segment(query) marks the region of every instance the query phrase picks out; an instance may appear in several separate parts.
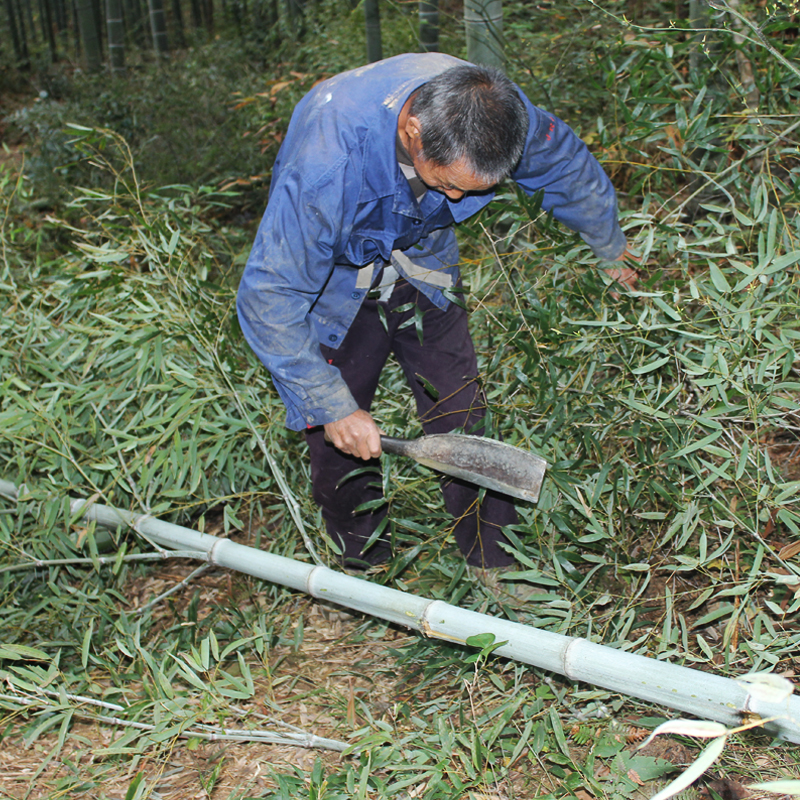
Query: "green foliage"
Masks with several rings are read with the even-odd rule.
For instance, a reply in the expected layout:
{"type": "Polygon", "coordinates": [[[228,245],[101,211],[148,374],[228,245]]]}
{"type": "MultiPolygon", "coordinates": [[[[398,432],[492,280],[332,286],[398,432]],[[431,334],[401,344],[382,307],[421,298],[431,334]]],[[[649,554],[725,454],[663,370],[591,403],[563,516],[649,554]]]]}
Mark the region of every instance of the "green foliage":
{"type": "Polygon", "coordinates": [[[212,281],[225,281],[229,266],[220,271],[215,247],[224,252],[226,245],[198,215],[199,209],[224,206],[224,195],[178,187],[163,194],[124,194],[128,175],[117,173],[120,195],[85,190],[72,207],[93,221],[73,253],[57,262],[31,265],[20,252],[20,269],[6,269],[6,308],[14,310],[4,316],[4,373],[7,389],[4,396],[4,441],[24,444],[4,455],[19,464],[20,481],[44,474],[70,485],[86,485],[103,494],[114,491],[118,499],[134,492],[147,508],[165,491],[189,500],[201,484],[203,497],[230,495],[236,482],[231,447],[246,446],[250,435],[230,417],[232,385],[225,388],[225,377],[238,366],[238,333],[231,319],[232,292],[212,281]],[[189,485],[175,494],[163,467],[171,462],[189,485]],[[197,461],[196,448],[213,438],[214,444],[201,466],[197,461]],[[31,364],[22,354],[27,347],[36,350],[45,361],[31,364]],[[25,337],[13,334],[15,329],[28,331],[25,337]],[[173,396],[166,386],[181,388],[173,396]],[[197,362],[200,351],[205,353],[204,363],[197,362]]]}
{"type": "MultiPolygon", "coordinates": [[[[307,16],[308,30],[305,38],[291,55],[292,59],[299,69],[332,75],[365,63],[367,59],[364,37],[365,25],[363,3],[351,3],[338,0],[321,0],[315,14],[312,10],[307,16]]],[[[384,59],[405,52],[417,51],[416,9],[393,3],[381,4],[380,10],[384,59]]]]}
{"type": "MultiPolygon", "coordinates": [[[[474,329],[484,334],[480,348],[498,424],[507,440],[529,446],[550,460],[549,482],[536,509],[525,509],[516,544],[524,579],[562,589],[541,594],[533,622],[566,632],[574,630],[647,653],[756,668],[780,663],[798,644],[796,565],[784,556],[798,540],[796,464],[782,456],[796,443],[798,262],[800,258],[795,124],[787,123],[786,93],[766,94],[764,116],[743,115],[736,85],[711,109],[705,87],[688,85],[682,77],[690,48],[672,33],[647,31],[647,41],[627,41],[604,61],[606,97],[623,128],[597,120],[597,132],[584,135],[607,160],[622,192],[624,228],[645,262],[640,291],[615,300],[584,249],[540,213],[537,205],[509,191],[480,219],[464,227],[477,249],[470,282],[475,301],[474,329]]],[[[748,55],[768,71],[771,51],[755,48],[748,55]]],[[[797,96],[797,78],[787,76],[790,96],[797,96]]]]}
{"type": "Polygon", "coordinates": [[[266,198],[265,186],[270,160],[248,136],[242,117],[233,110],[243,95],[248,95],[264,87],[258,61],[244,60],[235,42],[192,50],[158,68],[132,69],[126,79],[112,79],[104,75],[80,75],[67,84],[56,77],[46,81],[42,98],[12,115],[8,121],[33,143],[25,168],[35,183],[38,197],[49,197],[51,203],[65,198],[75,185],[108,188],[108,174],[96,169],[76,146],[67,124],[109,129],[125,139],[135,159],[140,181],[146,185],[190,184],[196,186],[245,177],[261,192],[252,202],[260,206],[266,198]]]}

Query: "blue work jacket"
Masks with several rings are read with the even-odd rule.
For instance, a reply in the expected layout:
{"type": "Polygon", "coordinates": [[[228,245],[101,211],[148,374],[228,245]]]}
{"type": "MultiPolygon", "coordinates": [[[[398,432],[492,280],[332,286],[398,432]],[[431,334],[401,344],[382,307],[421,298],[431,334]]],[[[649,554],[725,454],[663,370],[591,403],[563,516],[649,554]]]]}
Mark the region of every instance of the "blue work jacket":
{"type": "MultiPolygon", "coordinates": [[[[429,190],[418,203],[395,157],[399,112],[413,91],[439,73],[462,62],[445,54],[409,54],[398,56],[335,76],[317,85],[297,105],[274,166],[268,204],[242,277],[237,300],[238,315],[245,338],[268,370],[287,409],[287,427],[296,430],[339,420],[359,408],[337,370],[320,355],[320,342],[336,349],[346,334],[379,267],[391,259],[392,250],[401,250],[426,268],[448,273],[454,285],[458,277],[458,251],[454,236],[440,231],[473,215],[493,199],[494,192],[468,195],[455,202],[438,192],[429,190]]],[[[566,124],[534,105],[519,91],[531,119],[524,154],[512,177],[528,195],[544,190],[543,207],[571,229],[578,231],[599,258],[614,260],[625,250],[625,238],[619,226],[614,188],[596,160],[566,124]]],[[[449,301],[434,283],[409,280],[438,306],[445,309],[449,301]]]]}

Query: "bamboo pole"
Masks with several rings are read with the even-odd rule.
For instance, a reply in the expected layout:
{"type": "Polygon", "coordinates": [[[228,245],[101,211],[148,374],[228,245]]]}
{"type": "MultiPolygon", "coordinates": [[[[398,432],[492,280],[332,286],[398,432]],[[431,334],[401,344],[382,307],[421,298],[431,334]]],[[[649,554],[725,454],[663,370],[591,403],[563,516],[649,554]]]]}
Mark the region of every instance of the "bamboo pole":
{"type": "Polygon", "coordinates": [[[87,68],[90,73],[100,72],[102,68],[102,50],[92,0],[79,0],[76,4],[76,11],[79,20],[80,34],[86,58],[87,68]]]}
{"type": "Polygon", "coordinates": [[[382,60],[382,45],[379,0],[364,0],[365,29],[366,41],[366,53],[368,63],[372,63],[382,60]]]}
{"type": "Polygon", "coordinates": [[[467,45],[467,60],[473,63],[504,69],[505,64],[502,36],[503,18],[502,0],[464,0],[464,15],[465,33],[467,45]]]}
{"type": "Polygon", "coordinates": [[[15,66],[26,71],[30,69],[30,59],[24,22],[15,5],[15,0],[5,0],[6,9],[15,57],[16,62],[15,66]]]}
{"type": "Polygon", "coordinates": [[[111,73],[118,78],[126,74],[124,39],[124,25],[122,7],[122,0],[106,0],[106,9],[108,48],[111,73]]]}
{"type": "MultiPolygon", "coordinates": [[[[579,681],[730,726],[740,725],[744,717],[760,716],[769,733],[800,744],[800,697],[793,695],[780,702],[769,702],[745,684],[721,676],[621,651],[580,638],[565,636],[420,597],[319,566],[276,555],[150,517],[80,499],[70,500],[70,511],[110,529],[129,526],[148,539],[165,548],[201,551],[207,562],[238,571],[419,631],[426,636],[464,645],[469,637],[490,632],[501,645],[494,651],[498,655],[526,663],[579,681]]],[[[14,484],[0,480],[0,494],[16,500],[19,492],[14,484]]]]}
{"type": "Polygon", "coordinates": [[[148,0],[148,4],[152,37],[154,50],[159,58],[165,58],[169,57],[169,47],[167,33],[166,20],[164,10],[163,0],[148,0]]]}
{"type": "Polygon", "coordinates": [[[439,0],[420,0],[418,8],[419,20],[419,40],[421,52],[439,52],[439,0]]]}

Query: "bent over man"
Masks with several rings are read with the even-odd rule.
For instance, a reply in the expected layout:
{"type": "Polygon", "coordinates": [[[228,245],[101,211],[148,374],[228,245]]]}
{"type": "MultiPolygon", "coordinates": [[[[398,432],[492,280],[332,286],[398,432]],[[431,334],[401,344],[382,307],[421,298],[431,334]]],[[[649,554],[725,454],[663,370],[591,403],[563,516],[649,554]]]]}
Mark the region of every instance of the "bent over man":
{"type": "MultiPolygon", "coordinates": [[[[568,126],[552,115],[534,106],[504,74],[441,54],[402,55],[339,75],[317,85],[296,107],[274,167],[269,201],[238,291],[238,312],[244,336],[271,374],[287,410],[287,426],[305,431],[310,451],[313,491],[332,539],[341,547],[343,565],[364,567],[389,558],[389,541],[382,535],[366,547],[387,511],[376,502],[359,512],[358,507],[381,496],[370,474],[347,475],[381,454],[380,431],[369,412],[382,368],[394,352],[410,385],[425,433],[481,432],[486,403],[479,387],[476,358],[463,307],[451,301],[460,284],[454,224],[476,213],[493,198],[496,184],[509,176],[528,194],[543,190],[543,208],[583,237],[598,258],[611,261],[622,258],[627,244],[618,223],[615,192],[603,170],[568,126]]],[[[454,516],[454,538],[469,564],[486,569],[510,565],[502,528],[517,521],[514,507],[507,497],[487,491],[479,508],[476,488],[455,479],[442,483],[446,508],[454,516]]],[[[621,281],[632,281],[633,271],[616,269],[610,273],[621,281]]]]}

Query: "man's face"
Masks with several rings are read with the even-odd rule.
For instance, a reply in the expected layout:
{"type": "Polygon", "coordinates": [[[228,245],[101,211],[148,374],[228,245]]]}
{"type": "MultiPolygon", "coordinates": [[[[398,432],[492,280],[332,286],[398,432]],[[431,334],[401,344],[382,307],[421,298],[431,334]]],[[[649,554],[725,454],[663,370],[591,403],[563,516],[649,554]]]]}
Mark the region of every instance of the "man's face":
{"type": "Polygon", "coordinates": [[[464,160],[457,161],[447,166],[441,166],[422,157],[421,152],[412,153],[412,158],[417,175],[429,189],[445,194],[450,200],[459,201],[466,193],[488,191],[496,184],[488,183],[473,172],[464,160]]]}
{"type": "Polygon", "coordinates": [[[464,158],[447,166],[443,166],[425,158],[422,152],[421,133],[421,125],[419,119],[408,112],[413,98],[413,94],[405,103],[398,121],[398,134],[403,145],[411,157],[417,176],[429,189],[445,194],[450,200],[459,201],[467,193],[488,191],[494,187],[495,183],[488,183],[482,178],[475,174],[464,158]]]}

